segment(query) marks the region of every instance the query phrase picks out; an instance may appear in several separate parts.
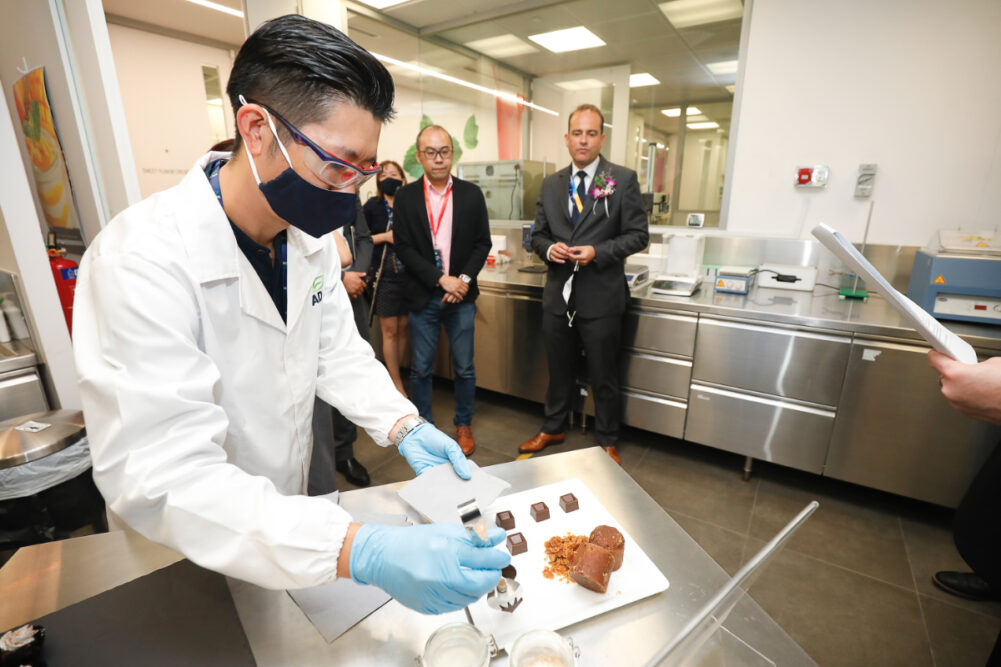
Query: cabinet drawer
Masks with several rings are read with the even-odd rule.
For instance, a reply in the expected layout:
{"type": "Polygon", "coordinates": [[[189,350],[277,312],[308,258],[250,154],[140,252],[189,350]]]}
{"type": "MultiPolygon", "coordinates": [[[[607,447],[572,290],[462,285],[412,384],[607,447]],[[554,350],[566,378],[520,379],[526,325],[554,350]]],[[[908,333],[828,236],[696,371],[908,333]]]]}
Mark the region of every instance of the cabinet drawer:
{"type": "Polygon", "coordinates": [[[692,365],[691,361],[652,355],[634,351],[628,352],[622,366],[622,385],[641,391],[683,398],[687,397],[692,365]]]}
{"type": "Polygon", "coordinates": [[[623,422],[631,426],[681,439],[684,430],[686,411],[686,403],[627,391],[622,391],[623,404],[622,417],[623,422]]]}
{"type": "Polygon", "coordinates": [[[851,338],[720,320],[703,317],[699,322],[693,373],[693,380],[717,384],[825,405],[837,405],[850,350],[851,338]]]}
{"type": "Polygon", "coordinates": [[[43,412],[49,409],[41,381],[34,368],[0,374],[0,421],[11,419],[35,412],[43,412]]]}
{"type": "Polygon", "coordinates": [[[630,310],[626,314],[624,325],[622,344],[627,347],[633,347],[639,349],[691,357],[694,351],[696,327],[698,321],[696,317],[630,310]]]}
{"type": "Polygon", "coordinates": [[[686,440],[819,474],[823,469],[835,417],[834,412],[767,398],[692,383],[689,404],[689,412],[685,434],[686,440]]]}

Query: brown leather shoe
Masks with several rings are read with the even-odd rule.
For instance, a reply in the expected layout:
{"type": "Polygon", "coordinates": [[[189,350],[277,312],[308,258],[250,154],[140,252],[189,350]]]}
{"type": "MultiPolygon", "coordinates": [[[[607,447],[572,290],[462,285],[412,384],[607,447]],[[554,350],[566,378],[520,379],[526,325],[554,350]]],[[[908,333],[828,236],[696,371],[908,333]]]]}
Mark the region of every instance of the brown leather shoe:
{"type": "Polygon", "coordinates": [[[548,434],[540,432],[535,436],[519,446],[519,452],[524,453],[532,453],[541,451],[545,447],[550,444],[563,442],[565,435],[564,433],[552,434],[548,434]]]}
{"type": "Polygon", "coordinates": [[[620,458],[616,446],[603,446],[604,451],[608,453],[611,458],[618,464],[621,465],[620,458]]]}
{"type": "Polygon", "coordinates": [[[456,439],[464,455],[469,456],[475,451],[475,442],[473,436],[472,431],[470,426],[458,426],[456,432],[456,439]]]}

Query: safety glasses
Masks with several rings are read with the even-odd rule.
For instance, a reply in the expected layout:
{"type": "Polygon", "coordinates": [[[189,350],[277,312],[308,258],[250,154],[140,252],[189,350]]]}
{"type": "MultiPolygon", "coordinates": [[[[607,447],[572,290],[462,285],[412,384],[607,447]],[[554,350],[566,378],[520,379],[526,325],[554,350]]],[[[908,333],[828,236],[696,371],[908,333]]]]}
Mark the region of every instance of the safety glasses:
{"type": "Polygon", "coordinates": [[[310,150],[303,153],[305,163],[316,176],[325,183],[337,189],[341,189],[354,185],[359,186],[379,173],[382,168],[378,163],[367,169],[361,167],[327,152],[312,141],[296,127],[268,106],[252,100],[247,101],[256,104],[266,109],[288,129],[292,136],[294,141],[310,150]]]}

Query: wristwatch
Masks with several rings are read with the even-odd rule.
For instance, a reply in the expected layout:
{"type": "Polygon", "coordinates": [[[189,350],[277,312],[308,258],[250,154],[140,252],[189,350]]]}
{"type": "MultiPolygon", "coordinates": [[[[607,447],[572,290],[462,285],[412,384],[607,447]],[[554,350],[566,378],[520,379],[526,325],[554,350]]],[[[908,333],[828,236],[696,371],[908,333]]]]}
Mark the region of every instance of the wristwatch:
{"type": "Polygon", "coordinates": [[[471,283],[471,277],[465,274],[461,274],[459,277],[460,280],[467,285],[471,283]]]}
{"type": "Polygon", "coordinates": [[[407,435],[423,424],[428,423],[426,419],[416,416],[407,420],[398,430],[392,444],[397,447],[399,446],[407,435]]]}

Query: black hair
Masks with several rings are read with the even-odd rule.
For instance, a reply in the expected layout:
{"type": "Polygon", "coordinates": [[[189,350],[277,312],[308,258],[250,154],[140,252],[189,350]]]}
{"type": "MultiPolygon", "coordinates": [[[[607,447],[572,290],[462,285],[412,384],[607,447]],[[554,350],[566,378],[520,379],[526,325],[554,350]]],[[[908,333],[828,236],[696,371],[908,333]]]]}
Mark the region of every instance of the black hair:
{"type": "Polygon", "coordinates": [[[585,103],[580,105],[571,112],[568,118],[568,131],[569,131],[573,116],[579,112],[590,111],[598,114],[601,122],[601,132],[604,133],[604,116],[598,107],[592,104],[585,103]]]}
{"type": "MultiPolygon", "coordinates": [[[[385,67],[371,54],[334,27],[300,15],[286,15],[263,23],[243,44],[235,59],[226,88],[234,112],[241,106],[239,95],[273,109],[295,126],[325,120],[335,103],[347,101],[369,111],[381,122],[389,122],[395,113],[393,107],[395,91],[393,79],[385,67]]],[[[282,141],[288,141],[290,137],[282,123],[275,123],[282,141]]],[[[240,148],[243,139],[236,130],[234,152],[240,148]]]]}
{"type": "Polygon", "coordinates": [[[425,131],[435,129],[440,130],[448,136],[450,144],[450,147],[454,149],[451,135],[446,129],[439,125],[432,124],[425,127],[421,129],[418,133],[415,141],[415,145],[418,151],[420,150],[419,146],[419,142],[421,137],[425,131]]]}

